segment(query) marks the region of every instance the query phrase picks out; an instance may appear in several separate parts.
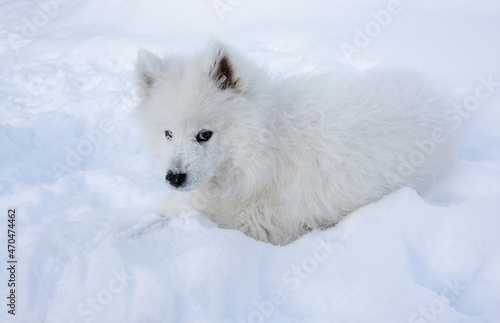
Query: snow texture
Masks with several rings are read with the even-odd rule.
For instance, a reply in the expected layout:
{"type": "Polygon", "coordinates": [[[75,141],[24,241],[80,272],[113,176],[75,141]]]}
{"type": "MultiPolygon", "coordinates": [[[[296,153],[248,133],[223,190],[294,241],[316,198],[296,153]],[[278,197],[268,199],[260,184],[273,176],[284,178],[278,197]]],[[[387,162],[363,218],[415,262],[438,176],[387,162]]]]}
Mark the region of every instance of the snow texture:
{"type": "Polygon", "coordinates": [[[500,322],[500,63],[500,3],[494,0],[392,1],[267,1],[191,0],[183,1],[67,0],[23,1],[5,0],[0,5],[0,213],[0,287],[0,322],[365,322],[500,322]],[[460,101],[447,117],[465,127],[458,160],[450,172],[423,197],[410,189],[400,190],[352,213],[330,230],[311,232],[289,246],[277,247],[254,240],[237,231],[219,229],[201,215],[190,211],[166,221],[153,213],[167,190],[161,178],[159,167],[141,142],[132,110],[138,101],[133,69],[138,49],[182,53],[202,49],[212,36],[231,44],[277,76],[333,71],[364,70],[377,66],[401,66],[415,69],[453,85],[460,101]],[[8,208],[16,208],[16,316],[8,314],[8,208]]]}

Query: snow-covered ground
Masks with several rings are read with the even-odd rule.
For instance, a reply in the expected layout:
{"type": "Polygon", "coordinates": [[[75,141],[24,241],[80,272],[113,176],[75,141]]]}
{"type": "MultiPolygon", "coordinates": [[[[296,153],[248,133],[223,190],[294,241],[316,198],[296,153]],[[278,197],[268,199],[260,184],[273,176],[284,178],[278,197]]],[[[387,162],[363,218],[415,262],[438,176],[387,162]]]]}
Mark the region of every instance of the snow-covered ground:
{"type": "Polygon", "coordinates": [[[188,0],[184,1],[6,0],[0,4],[0,282],[0,322],[328,322],[500,322],[500,3],[494,0],[342,1],[188,0]],[[450,173],[423,198],[411,189],[402,189],[349,215],[340,224],[326,231],[313,232],[282,248],[255,241],[236,231],[219,229],[199,214],[185,213],[165,222],[153,213],[166,190],[158,165],[144,149],[132,115],[137,99],[133,68],[138,48],[143,47],[160,52],[190,52],[202,49],[211,36],[226,41],[271,70],[271,74],[283,76],[307,72],[363,70],[377,66],[401,66],[414,68],[454,86],[462,103],[448,117],[465,125],[459,158],[450,173]],[[8,208],[16,208],[15,237],[15,316],[9,314],[11,272],[8,263],[8,208]]]}

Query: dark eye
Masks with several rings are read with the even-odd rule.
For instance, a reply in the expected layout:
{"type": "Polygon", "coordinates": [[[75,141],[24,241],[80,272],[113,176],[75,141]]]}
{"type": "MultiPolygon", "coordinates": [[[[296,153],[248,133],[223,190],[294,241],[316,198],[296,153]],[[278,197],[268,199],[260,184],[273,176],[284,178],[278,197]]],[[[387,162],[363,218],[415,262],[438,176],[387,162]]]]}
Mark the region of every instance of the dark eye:
{"type": "Polygon", "coordinates": [[[171,131],[169,130],[165,130],[165,136],[168,140],[172,139],[172,135],[173,135],[171,131]]]}
{"type": "Polygon", "coordinates": [[[212,131],[208,130],[203,130],[199,132],[196,137],[197,142],[204,142],[208,141],[211,137],[213,133],[212,131]]]}

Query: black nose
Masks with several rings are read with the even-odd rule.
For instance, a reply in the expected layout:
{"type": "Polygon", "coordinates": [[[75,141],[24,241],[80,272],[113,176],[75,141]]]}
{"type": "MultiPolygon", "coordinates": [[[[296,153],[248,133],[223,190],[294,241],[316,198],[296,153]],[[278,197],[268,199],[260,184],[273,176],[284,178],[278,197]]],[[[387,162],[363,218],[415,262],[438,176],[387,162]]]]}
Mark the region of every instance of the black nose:
{"type": "Polygon", "coordinates": [[[184,173],[174,173],[172,170],[168,171],[166,177],[166,181],[170,183],[172,186],[177,188],[181,186],[184,182],[186,178],[186,174],[184,173]]]}

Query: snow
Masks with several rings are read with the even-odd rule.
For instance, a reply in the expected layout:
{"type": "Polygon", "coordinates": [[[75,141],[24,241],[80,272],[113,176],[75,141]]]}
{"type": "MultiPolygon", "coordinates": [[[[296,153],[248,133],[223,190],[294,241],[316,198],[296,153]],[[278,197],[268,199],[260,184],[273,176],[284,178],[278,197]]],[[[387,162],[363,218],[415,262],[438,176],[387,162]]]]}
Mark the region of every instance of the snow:
{"type": "Polygon", "coordinates": [[[391,1],[234,1],[190,0],[177,2],[112,0],[108,1],[48,0],[39,2],[7,0],[0,3],[0,169],[0,203],[2,216],[0,234],[1,266],[7,268],[7,209],[16,207],[16,316],[7,313],[9,270],[0,270],[1,322],[413,322],[500,322],[500,63],[500,4],[495,0],[391,1]],[[153,213],[166,191],[158,165],[141,143],[133,112],[137,100],[133,67],[139,47],[161,52],[189,53],[202,49],[212,36],[232,44],[258,63],[268,66],[271,74],[281,76],[311,72],[363,70],[376,66],[405,66],[452,84],[463,101],[452,116],[465,125],[459,158],[449,174],[422,197],[410,189],[402,189],[349,215],[332,229],[310,233],[290,245],[278,247],[253,240],[236,231],[220,229],[196,212],[185,212],[167,222],[153,213]],[[352,55],[345,55],[341,43],[355,49],[352,55]]]}

